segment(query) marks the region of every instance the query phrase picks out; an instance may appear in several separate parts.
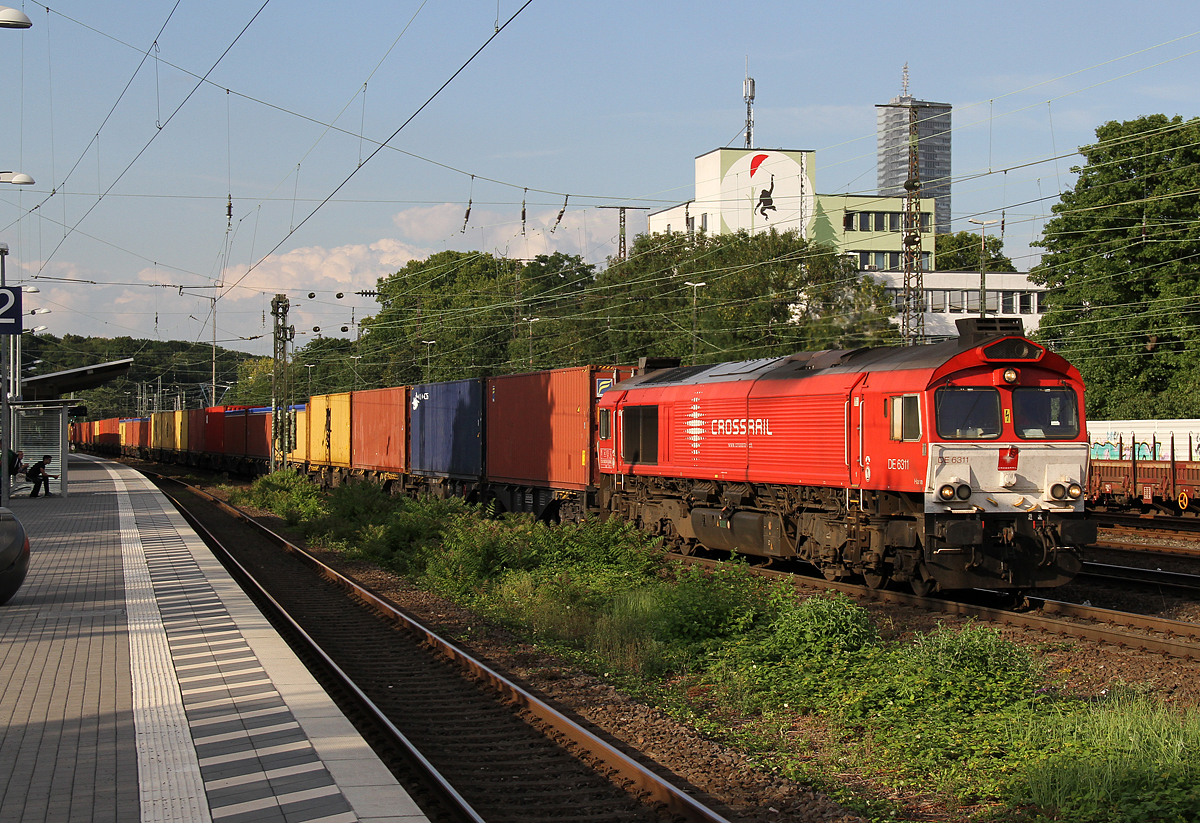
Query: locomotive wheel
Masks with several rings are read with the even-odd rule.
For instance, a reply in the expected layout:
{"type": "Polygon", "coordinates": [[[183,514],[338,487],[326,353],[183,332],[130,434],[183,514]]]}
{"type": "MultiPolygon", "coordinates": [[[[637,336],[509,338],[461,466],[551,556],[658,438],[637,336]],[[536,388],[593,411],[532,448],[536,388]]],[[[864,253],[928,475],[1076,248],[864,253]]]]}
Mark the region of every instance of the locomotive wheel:
{"type": "Polygon", "coordinates": [[[869,588],[878,590],[886,587],[890,581],[890,574],[885,571],[874,572],[868,571],[862,574],[864,581],[869,588]]]}
{"type": "Polygon", "coordinates": [[[908,582],[913,592],[919,597],[926,597],[932,592],[936,584],[936,580],[913,577],[908,582]]]}

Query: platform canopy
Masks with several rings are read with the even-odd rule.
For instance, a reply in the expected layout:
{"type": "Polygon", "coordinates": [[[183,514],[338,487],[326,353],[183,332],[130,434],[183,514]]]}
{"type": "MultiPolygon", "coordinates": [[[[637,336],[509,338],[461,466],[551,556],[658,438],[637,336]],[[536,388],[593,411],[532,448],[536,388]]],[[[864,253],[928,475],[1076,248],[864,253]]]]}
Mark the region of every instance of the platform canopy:
{"type": "Polygon", "coordinates": [[[49,400],[61,398],[64,394],[95,388],[114,379],[127,374],[133,362],[133,358],[119,360],[31,377],[22,380],[22,399],[27,400],[49,400]]]}

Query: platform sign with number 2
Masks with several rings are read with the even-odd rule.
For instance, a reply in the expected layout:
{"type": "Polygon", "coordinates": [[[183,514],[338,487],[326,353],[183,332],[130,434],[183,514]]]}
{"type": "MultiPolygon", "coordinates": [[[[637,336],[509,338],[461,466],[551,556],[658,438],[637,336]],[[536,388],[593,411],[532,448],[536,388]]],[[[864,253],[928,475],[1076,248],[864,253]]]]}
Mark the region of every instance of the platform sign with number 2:
{"type": "Polygon", "coordinates": [[[7,335],[20,334],[22,330],[22,291],[19,287],[0,287],[0,335],[7,335]]]}

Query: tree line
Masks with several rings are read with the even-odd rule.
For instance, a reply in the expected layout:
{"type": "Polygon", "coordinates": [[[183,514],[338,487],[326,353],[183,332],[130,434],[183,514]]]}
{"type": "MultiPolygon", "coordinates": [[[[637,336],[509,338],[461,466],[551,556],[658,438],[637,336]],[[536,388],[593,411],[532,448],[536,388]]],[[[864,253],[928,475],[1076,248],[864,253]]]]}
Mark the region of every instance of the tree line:
{"type": "MultiPolygon", "coordinates": [[[[295,350],[288,375],[289,401],[300,402],[315,394],[588,364],[627,364],[643,356],[676,357],[689,364],[778,356],[797,351],[898,343],[892,307],[882,288],[846,257],[791,233],[742,234],[662,234],[637,236],[625,260],[610,259],[603,269],[561,252],[521,261],[479,251],[444,251],[410,263],[377,282],[378,310],[361,322],[359,339],[318,338],[295,350]]],[[[1037,338],[1078,366],[1087,386],[1087,406],[1092,419],[1200,416],[1200,119],[1153,115],[1099,126],[1094,143],[1080,148],[1075,184],[1061,195],[1038,243],[1044,254],[1029,279],[1047,289],[1037,338]]],[[[198,386],[211,380],[211,349],[200,344],[42,336],[29,342],[35,353],[62,368],[133,355],[136,362],[129,378],[86,394],[95,411],[126,410],[138,381],[156,378],[198,386]]],[[[219,383],[230,386],[219,402],[258,405],[271,402],[272,360],[221,349],[218,354],[219,383]]],[[[936,237],[936,268],[975,272],[981,265],[979,235],[965,231],[936,237]]],[[[997,237],[987,237],[983,263],[989,271],[1016,271],[997,237]]],[[[196,390],[188,405],[209,400],[196,390]]]]}

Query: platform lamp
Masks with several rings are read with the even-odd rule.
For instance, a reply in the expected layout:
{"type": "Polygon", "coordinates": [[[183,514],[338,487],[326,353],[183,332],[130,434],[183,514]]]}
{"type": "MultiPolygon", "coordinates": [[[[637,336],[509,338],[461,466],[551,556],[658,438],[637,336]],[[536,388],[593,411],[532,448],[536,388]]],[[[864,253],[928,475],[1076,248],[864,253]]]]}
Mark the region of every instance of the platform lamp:
{"type": "Polygon", "coordinates": [[[522,321],[529,323],[529,366],[531,370],[533,366],[533,356],[532,333],[533,323],[537,322],[541,319],[538,317],[523,317],[522,321]]]}
{"type": "Polygon", "coordinates": [[[692,287],[693,291],[692,310],[692,366],[696,365],[698,336],[697,325],[697,298],[698,288],[707,286],[707,282],[697,282],[685,281],[685,286],[692,287]]]}
{"type": "Polygon", "coordinates": [[[430,382],[431,379],[431,347],[436,344],[436,340],[422,340],[421,343],[427,346],[427,370],[425,379],[430,382]]]}
{"type": "MultiPolygon", "coordinates": [[[[10,341],[6,356],[0,359],[0,452],[3,456],[3,471],[0,471],[0,507],[7,508],[9,504],[10,482],[8,467],[8,453],[11,449],[11,423],[9,409],[9,383],[8,366],[13,350],[13,345],[10,341]]],[[[33,24],[26,15],[18,10],[0,6],[0,28],[28,29],[33,24]]],[[[20,172],[0,171],[0,183],[8,183],[16,185],[31,185],[36,181],[30,176],[20,172]]],[[[6,287],[5,270],[5,263],[8,252],[8,243],[0,243],[0,287],[6,287]]]]}
{"type": "MultiPolygon", "coordinates": [[[[13,358],[10,367],[13,376],[12,397],[19,400],[23,399],[22,335],[17,335],[14,341],[13,350],[13,358]]],[[[45,308],[35,308],[25,313],[31,316],[42,315],[52,313],[52,310],[45,308]]],[[[36,287],[22,287],[25,293],[35,293],[41,291],[36,287]]],[[[40,332],[46,330],[45,326],[34,327],[40,332]]]]}

